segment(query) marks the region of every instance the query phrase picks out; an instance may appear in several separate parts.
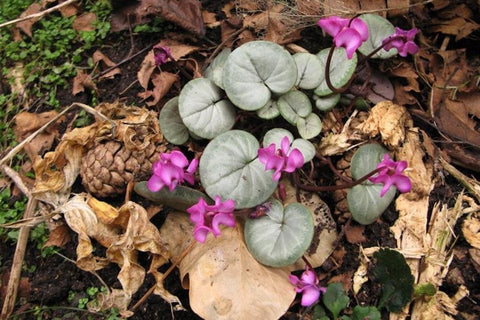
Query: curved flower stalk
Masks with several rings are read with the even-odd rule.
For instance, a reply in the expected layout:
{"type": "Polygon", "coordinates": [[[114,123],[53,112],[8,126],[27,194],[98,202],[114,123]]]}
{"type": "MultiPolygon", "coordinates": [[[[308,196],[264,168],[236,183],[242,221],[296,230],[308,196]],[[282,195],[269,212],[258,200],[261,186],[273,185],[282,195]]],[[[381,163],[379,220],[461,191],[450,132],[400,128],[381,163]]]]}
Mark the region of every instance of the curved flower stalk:
{"type": "Polygon", "coordinates": [[[331,17],[320,19],[317,24],[327,33],[332,36],[336,47],[344,47],[346,51],[348,59],[351,59],[356,50],[361,46],[363,42],[367,40],[369,35],[367,24],[359,18],[348,19],[335,16],[329,16],[331,17]]]}
{"type": "Polygon", "coordinates": [[[419,48],[417,44],[413,41],[419,29],[415,28],[408,30],[404,30],[395,26],[395,33],[392,35],[384,39],[382,43],[383,48],[388,51],[393,48],[397,49],[400,56],[405,57],[409,54],[414,54],[418,52],[419,48]]]}
{"type": "Polygon", "coordinates": [[[275,169],[272,179],[277,182],[281,176],[281,172],[293,172],[297,169],[302,167],[304,163],[304,158],[302,153],[296,148],[295,148],[289,152],[290,147],[290,143],[289,138],[286,136],[281,139],[281,145],[279,149],[276,149],[275,143],[270,144],[270,146],[265,148],[260,148],[258,151],[258,155],[259,161],[265,165],[265,170],[275,169]]]}
{"type": "Polygon", "coordinates": [[[175,189],[177,185],[183,183],[185,180],[191,184],[194,184],[194,174],[198,165],[198,159],[194,159],[189,163],[185,155],[179,151],[175,150],[170,153],[162,153],[160,156],[160,160],[153,164],[153,176],[148,180],[147,185],[148,189],[153,192],[156,192],[160,190],[165,186],[167,186],[171,192],[175,189]]]}
{"type": "Polygon", "coordinates": [[[233,211],[236,203],[231,199],[221,202],[221,198],[217,195],[215,198],[215,205],[208,205],[203,198],[199,198],[198,203],[187,209],[187,211],[190,215],[191,221],[195,224],[194,233],[194,238],[199,242],[204,243],[210,231],[217,238],[221,233],[218,225],[222,224],[231,227],[235,227],[235,220],[233,215],[233,211]]]}
{"type": "Polygon", "coordinates": [[[294,285],[297,293],[302,293],[301,305],[306,307],[314,304],[320,297],[320,293],[324,294],[326,292],[326,288],[318,286],[318,282],[319,282],[318,278],[313,270],[307,267],[305,271],[302,274],[300,278],[294,275],[289,276],[290,283],[294,285]]]}
{"type": "Polygon", "coordinates": [[[406,161],[401,161],[395,162],[390,158],[389,154],[385,154],[382,161],[376,166],[379,171],[377,175],[369,178],[372,183],[379,183],[384,185],[381,191],[381,197],[383,197],[388,190],[389,190],[391,186],[395,186],[400,192],[405,193],[411,191],[411,183],[410,179],[406,176],[401,173],[406,169],[408,165],[406,161]]]}

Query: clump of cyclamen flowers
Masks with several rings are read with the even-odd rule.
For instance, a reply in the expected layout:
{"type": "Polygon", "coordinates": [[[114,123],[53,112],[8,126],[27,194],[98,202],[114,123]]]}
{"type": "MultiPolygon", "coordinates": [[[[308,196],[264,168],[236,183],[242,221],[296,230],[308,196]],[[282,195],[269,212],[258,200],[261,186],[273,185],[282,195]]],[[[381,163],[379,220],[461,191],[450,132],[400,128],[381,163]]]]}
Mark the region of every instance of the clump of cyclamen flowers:
{"type": "Polygon", "coordinates": [[[389,154],[385,154],[382,161],[377,164],[377,170],[379,170],[378,174],[369,178],[369,181],[376,184],[382,184],[384,185],[381,191],[381,198],[389,191],[390,187],[395,186],[401,193],[405,193],[411,191],[411,182],[409,178],[401,173],[406,169],[408,165],[406,161],[394,161],[390,158],[389,154]]]}
{"type": "Polygon", "coordinates": [[[289,139],[286,135],[281,141],[280,148],[277,149],[275,143],[270,144],[267,148],[260,148],[258,151],[258,158],[261,163],[265,164],[265,170],[269,170],[274,169],[273,180],[278,181],[281,177],[281,172],[293,172],[297,169],[302,167],[304,163],[304,158],[302,153],[296,148],[295,148],[290,151],[290,143],[289,139]]]}

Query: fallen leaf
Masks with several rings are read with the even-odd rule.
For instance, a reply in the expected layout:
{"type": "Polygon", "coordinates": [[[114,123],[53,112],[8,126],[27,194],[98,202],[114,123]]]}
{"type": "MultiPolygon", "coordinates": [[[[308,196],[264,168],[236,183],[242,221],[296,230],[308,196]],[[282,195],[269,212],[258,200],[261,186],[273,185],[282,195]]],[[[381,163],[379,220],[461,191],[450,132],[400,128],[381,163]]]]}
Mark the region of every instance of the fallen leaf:
{"type": "Polygon", "coordinates": [[[175,0],[155,1],[157,0],[141,0],[134,5],[123,7],[112,14],[112,31],[116,32],[129,29],[133,25],[148,22],[150,17],[155,16],[161,16],[166,20],[172,22],[202,38],[205,34],[205,27],[202,19],[201,2],[197,0],[183,0],[181,3],[175,0]],[[131,17],[134,17],[133,22],[131,17]]]}
{"type": "MultiPolygon", "coordinates": [[[[289,271],[285,268],[271,268],[260,264],[251,256],[246,247],[243,238],[243,228],[238,222],[236,228],[221,228],[222,234],[216,238],[209,235],[205,243],[195,243],[192,250],[180,261],[179,268],[183,286],[189,288],[190,305],[196,314],[205,319],[279,319],[288,309],[295,296],[295,291],[288,279],[289,271]]],[[[177,256],[192,240],[193,228],[186,213],[170,212],[161,230],[161,235],[166,241],[167,246],[175,250],[177,256]],[[176,223],[169,223],[170,218],[176,223]],[[179,224],[179,220],[184,222],[179,224]]]]}
{"type": "Polygon", "coordinates": [[[98,91],[98,89],[92,78],[90,74],[89,74],[83,70],[79,69],[77,69],[76,75],[73,80],[73,84],[72,93],[73,95],[77,95],[78,93],[86,91],[85,90],[86,87],[95,91],[98,91]]]}
{"type": "Polygon", "coordinates": [[[427,28],[429,32],[440,32],[444,34],[455,35],[455,41],[458,41],[469,36],[473,32],[480,29],[480,25],[476,23],[472,20],[461,17],[457,17],[446,21],[438,19],[432,19],[430,25],[431,26],[427,28]]]}
{"type": "MultiPolygon", "coordinates": [[[[18,141],[22,141],[52,119],[56,117],[57,113],[56,111],[50,111],[41,113],[20,112],[15,118],[15,124],[14,131],[18,141]]],[[[40,133],[24,146],[24,149],[32,161],[35,161],[37,157],[42,155],[45,152],[51,149],[52,144],[59,134],[58,129],[59,124],[66,118],[62,117],[54,124],[53,124],[40,133]]]]}
{"type": "MultiPolygon", "coordinates": [[[[160,72],[162,73],[152,75],[152,82],[155,88],[151,91],[151,97],[153,97],[153,100],[147,102],[147,105],[152,106],[157,104],[168,92],[175,82],[177,82],[179,79],[178,75],[167,72],[160,72]]],[[[143,98],[148,98],[147,96],[143,98]]]]}
{"type": "Polygon", "coordinates": [[[53,246],[63,248],[65,244],[69,242],[71,238],[70,236],[70,232],[67,226],[63,224],[62,224],[49,231],[48,240],[45,242],[44,247],[53,246]]]}
{"type": "MultiPolygon", "coordinates": [[[[99,63],[103,63],[107,68],[116,66],[117,64],[111,60],[99,50],[97,49],[94,53],[92,58],[95,64],[98,65],[99,63]]],[[[113,79],[116,74],[120,74],[121,72],[120,68],[116,67],[104,74],[99,78],[102,79],[113,79]]]]}
{"type": "Polygon", "coordinates": [[[365,242],[367,240],[363,232],[364,232],[365,226],[361,225],[357,225],[351,226],[350,222],[345,225],[344,229],[345,233],[345,236],[348,242],[352,244],[357,244],[365,242]]]}
{"type": "MultiPolygon", "coordinates": [[[[16,23],[16,27],[23,31],[24,33],[30,37],[32,37],[32,27],[34,23],[38,21],[41,18],[40,17],[29,19],[16,23]]],[[[34,1],[20,16],[21,18],[30,15],[38,13],[42,10],[42,6],[34,1]]]]}
{"type": "Polygon", "coordinates": [[[73,22],[72,27],[74,30],[79,31],[94,31],[95,29],[94,23],[96,22],[97,18],[96,14],[92,12],[87,12],[76,17],[73,22]]]}

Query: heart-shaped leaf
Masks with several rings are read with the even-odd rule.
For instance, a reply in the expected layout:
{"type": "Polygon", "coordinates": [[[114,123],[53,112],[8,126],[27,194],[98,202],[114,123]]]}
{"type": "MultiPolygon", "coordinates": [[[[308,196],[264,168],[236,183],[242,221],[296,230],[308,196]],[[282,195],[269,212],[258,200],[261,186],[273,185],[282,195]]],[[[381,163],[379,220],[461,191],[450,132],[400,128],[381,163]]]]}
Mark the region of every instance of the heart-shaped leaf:
{"type": "Polygon", "coordinates": [[[309,98],[303,92],[294,90],[282,95],[278,100],[277,105],[282,116],[285,119],[292,125],[296,125],[299,118],[303,118],[308,116],[312,111],[312,107],[309,98]]]}
{"type": "Polygon", "coordinates": [[[377,164],[382,161],[384,154],[389,151],[379,144],[374,143],[370,143],[361,146],[356,150],[352,158],[351,163],[351,170],[352,178],[356,180],[361,178],[372,171],[376,169],[377,164]]]}
{"type": "MultiPolygon", "coordinates": [[[[394,198],[396,193],[396,188],[391,188],[382,198],[380,195],[383,185],[377,184],[373,184],[367,180],[361,184],[357,185],[350,189],[347,195],[347,202],[353,218],[358,222],[365,225],[372,223],[386,210],[394,198]]],[[[370,172],[376,169],[377,165],[382,159],[387,150],[379,144],[371,143],[359,147],[352,158],[351,165],[351,172],[352,176],[356,181],[370,172]]]]}
{"type": "MultiPolygon", "coordinates": [[[[361,19],[367,24],[369,32],[369,38],[357,49],[364,55],[368,55],[376,49],[382,46],[382,43],[384,39],[395,33],[395,29],[393,25],[386,19],[376,14],[363,14],[358,17],[361,19]]],[[[378,52],[373,55],[372,58],[386,59],[396,55],[398,53],[397,49],[393,48],[388,51],[382,49],[378,52]]]]}
{"type": "Polygon", "coordinates": [[[223,68],[226,61],[231,52],[231,48],[225,48],[219,53],[205,71],[205,77],[210,79],[211,80],[218,86],[223,89],[223,68]]]}
{"type": "Polygon", "coordinates": [[[264,106],[260,109],[256,111],[257,115],[261,118],[267,120],[273,119],[279,116],[280,112],[277,105],[277,101],[270,99],[265,106],[264,106]]]}
{"type": "Polygon", "coordinates": [[[178,97],[174,97],[167,102],[163,107],[160,112],[159,117],[159,122],[161,131],[165,139],[172,144],[181,145],[188,141],[189,135],[188,129],[183,122],[180,116],[178,108],[178,97]]]}
{"type": "Polygon", "coordinates": [[[322,127],[322,124],[321,120],[318,115],[314,113],[310,113],[307,117],[303,118],[299,118],[297,122],[297,128],[301,137],[305,139],[311,139],[319,135],[321,131],[322,127]]]}
{"type": "Polygon", "coordinates": [[[276,144],[277,149],[280,148],[281,141],[286,135],[291,143],[290,150],[297,148],[302,154],[304,158],[304,163],[308,162],[308,161],[312,160],[315,155],[315,148],[313,144],[309,141],[304,139],[294,139],[294,138],[291,132],[285,129],[281,128],[275,128],[268,131],[265,135],[262,143],[263,147],[268,147],[272,143],[276,144]]]}
{"type": "Polygon", "coordinates": [[[301,52],[293,55],[297,68],[297,77],[296,86],[300,88],[308,90],[313,89],[320,85],[321,79],[319,73],[325,72],[320,62],[316,56],[310,53],[305,52],[301,52]]]}
{"type": "Polygon", "coordinates": [[[294,85],[296,81],[297,73],[295,62],[290,54],[282,47],[276,43],[265,41],[251,41],[235,49],[229,56],[224,66],[223,73],[223,85],[228,97],[235,105],[241,109],[251,111],[260,109],[266,104],[273,94],[279,95],[288,92],[294,85]]]}
{"type": "Polygon", "coordinates": [[[388,207],[394,198],[396,193],[396,188],[390,188],[386,194],[382,197],[379,197],[383,186],[378,184],[372,184],[369,182],[364,182],[364,184],[357,185],[350,189],[347,195],[347,200],[348,206],[354,220],[361,224],[366,225],[374,223],[388,207]]]}
{"type": "Polygon", "coordinates": [[[181,91],[179,98],[179,112],[183,122],[190,131],[201,138],[211,139],[222,133],[227,131],[232,128],[235,122],[235,118],[236,114],[234,106],[226,99],[222,98],[222,90],[218,87],[210,80],[206,78],[198,78],[190,81],[185,85],[181,91]]]}
{"type": "Polygon", "coordinates": [[[321,96],[314,95],[315,104],[317,108],[321,111],[325,112],[330,110],[334,108],[337,105],[340,100],[341,94],[337,93],[336,94],[332,94],[327,96],[319,97],[321,96]]]}
{"type": "Polygon", "coordinates": [[[254,219],[249,219],[245,224],[245,240],[249,251],[254,256],[256,260],[265,265],[276,267],[280,267],[287,266],[293,263],[301,257],[309,246],[313,236],[314,229],[312,215],[306,207],[299,203],[293,203],[288,205],[284,208],[281,202],[273,198],[268,201],[270,205],[266,216],[254,219]]]}
{"type": "MultiPolygon", "coordinates": [[[[347,84],[356,69],[357,63],[357,55],[355,52],[351,59],[348,59],[344,48],[335,48],[330,65],[330,78],[332,85],[336,88],[340,88],[347,84]]],[[[319,96],[325,96],[334,93],[329,88],[325,79],[325,71],[318,73],[321,79],[321,83],[313,92],[319,96]]],[[[317,56],[321,64],[321,70],[326,70],[326,66],[327,58],[329,54],[330,47],[319,52],[317,56]]]]}
{"type": "Polygon", "coordinates": [[[218,136],[209,143],[205,149],[200,159],[199,168],[200,176],[202,184],[207,194],[213,199],[218,194],[223,200],[230,199],[235,201],[235,208],[250,208],[265,202],[271,195],[277,187],[277,182],[272,180],[273,172],[272,170],[265,171],[265,165],[258,160],[258,155],[259,143],[255,137],[246,131],[236,130],[232,130],[218,136]]]}

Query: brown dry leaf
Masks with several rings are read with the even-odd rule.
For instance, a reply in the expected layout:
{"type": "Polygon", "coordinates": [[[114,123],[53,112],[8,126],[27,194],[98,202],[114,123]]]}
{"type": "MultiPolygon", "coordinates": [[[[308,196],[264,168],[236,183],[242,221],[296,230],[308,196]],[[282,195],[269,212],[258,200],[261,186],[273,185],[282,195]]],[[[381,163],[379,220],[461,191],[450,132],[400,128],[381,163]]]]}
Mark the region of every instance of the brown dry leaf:
{"type": "Polygon", "coordinates": [[[152,74],[156,67],[155,64],[154,53],[152,49],[145,57],[138,72],[137,73],[137,78],[139,82],[139,83],[146,91],[148,88],[150,79],[152,74]]]}
{"type": "Polygon", "coordinates": [[[476,215],[471,215],[466,218],[463,223],[462,228],[462,232],[465,238],[470,245],[475,248],[480,249],[480,218],[478,214],[476,215]]]}
{"type": "MultiPolygon", "coordinates": [[[[238,222],[236,228],[221,228],[222,234],[216,238],[209,236],[204,244],[196,243],[191,250],[179,264],[179,268],[183,285],[189,288],[190,305],[196,314],[205,319],[277,319],[287,311],[295,296],[295,291],[288,279],[289,271],[285,268],[272,268],[261,265],[250,255],[244,243],[243,236],[243,229],[238,222]]],[[[161,235],[166,241],[168,247],[180,251],[187,246],[192,239],[193,228],[190,223],[188,214],[177,212],[171,212],[161,230],[161,235]],[[175,216],[175,224],[167,222],[175,216]]]]}
{"type": "Polygon", "coordinates": [[[147,105],[152,106],[157,104],[168,92],[175,82],[177,82],[179,79],[178,75],[167,72],[164,72],[153,74],[151,78],[152,82],[154,86],[153,90],[147,90],[138,94],[138,96],[144,99],[153,98],[153,100],[147,102],[147,105]]]}
{"type": "Polygon", "coordinates": [[[362,243],[366,241],[366,238],[364,234],[365,226],[361,225],[356,225],[352,226],[349,221],[345,226],[345,236],[347,241],[352,244],[357,244],[362,243]]]}
{"type": "Polygon", "coordinates": [[[216,19],[216,13],[205,10],[203,10],[202,13],[202,18],[206,27],[209,28],[214,28],[219,26],[220,25],[220,21],[216,19]]]}
{"type": "Polygon", "coordinates": [[[79,10],[77,5],[75,3],[70,5],[69,5],[59,8],[59,10],[64,17],[70,17],[78,14],[79,10]]]}
{"type": "Polygon", "coordinates": [[[440,32],[444,34],[453,35],[455,36],[455,41],[458,41],[468,36],[473,32],[480,29],[480,25],[470,19],[463,17],[456,17],[447,21],[433,18],[430,25],[428,29],[429,32],[440,32]]]}
{"type": "MultiPolygon", "coordinates": [[[[14,131],[18,141],[22,141],[38,129],[54,118],[59,114],[55,111],[49,111],[47,112],[40,113],[20,112],[15,118],[15,124],[14,131]]],[[[58,125],[65,119],[62,116],[55,124],[50,126],[45,130],[37,135],[31,142],[25,145],[24,149],[33,162],[39,156],[50,149],[54,141],[58,136],[58,125]]]]}
{"type": "Polygon", "coordinates": [[[92,78],[90,74],[89,74],[83,70],[79,69],[77,69],[77,71],[76,75],[73,80],[73,84],[72,93],[73,95],[77,95],[79,93],[85,91],[85,87],[93,90],[98,91],[96,84],[94,83],[92,78]]]}
{"type": "Polygon", "coordinates": [[[44,247],[53,246],[59,247],[63,247],[65,244],[69,242],[71,238],[69,230],[67,226],[63,224],[62,224],[49,231],[49,234],[48,239],[44,245],[44,247]]]}
{"type": "Polygon", "coordinates": [[[96,133],[96,125],[83,128],[77,128],[64,135],[59,144],[54,151],[49,152],[41,159],[37,159],[34,164],[34,168],[36,179],[33,193],[41,200],[51,204],[58,205],[65,203],[70,194],[70,189],[79,174],[80,166],[85,146],[91,142],[96,133]]]}
{"type": "MultiPolygon", "coordinates": [[[[15,26],[24,32],[24,33],[30,37],[32,37],[32,27],[34,23],[38,21],[41,18],[39,17],[18,22],[15,26]]],[[[35,2],[30,5],[20,16],[20,17],[24,17],[29,15],[38,13],[42,10],[42,6],[39,4],[35,2]]]]}
{"type": "Polygon", "coordinates": [[[96,313],[114,308],[117,308],[122,318],[126,318],[131,317],[134,313],[128,310],[129,305],[131,301],[131,297],[123,290],[117,289],[112,289],[105,293],[101,292],[96,295],[94,300],[87,303],[87,307],[90,312],[96,312],[96,313]]]}
{"type": "Polygon", "coordinates": [[[160,16],[167,20],[172,22],[201,37],[205,36],[205,27],[202,19],[201,2],[196,0],[183,0],[180,2],[176,0],[165,0],[161,1],[151,0],[140,0],[136,4],[129,6],[125,6],[118,10],[112,14],[112,31],[116,32],[123,30],[127,30],[133,25],[148,22],[151,16],[160,16]]]}
{"type": "Polygon", "coordinates": [[[94,31],[95,29],[94,23],[96,22],[97,18],[96,14],[92,12],[87,12],[76,17],[74,21],[73,20],[72,28],[77,31],[94,31]]]}
{"type": "MultiPolygon", "coordinates": [[[[105,55],[99,50],[97,49],[94,53],[92,58],[95,64],[98,65],[99,63],[103,63],[107,68],[116,66],[116,63],[112,61],[105,55]]],[[[102,79],[113,79],[116,74],[120,74],[121,72],[120,68],[117,67],[104,74],[99,78],[102,79]]]]}
{"type": "Polygon", "coordinates": [[[380,134],[383,143],[387,146],[395,148],[399,147],[403,142],[405,138],[407,121],[411,122],[410,117],[405,107],[397,105],[390,101],[382,101],[374,106],[370,111],[368,119],[357,128],[372,138],[380,134]]]}
{"type": "MultiPolygon", "coordinates": [[[[87,200],[88,205],[93,211],[96,215],[100,222],[109,225],[113,224],[119,218],[120,214],[118,209],[105,202],[99,200],[94,197],[89,196],[87,200]]],[[[118,226],[126,227],[126,223],[123,225],[118,226]]],[[[128,220],[128,216],[127,218],[122,220],[128,220]]]]}

